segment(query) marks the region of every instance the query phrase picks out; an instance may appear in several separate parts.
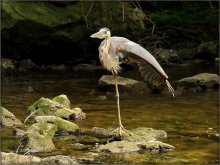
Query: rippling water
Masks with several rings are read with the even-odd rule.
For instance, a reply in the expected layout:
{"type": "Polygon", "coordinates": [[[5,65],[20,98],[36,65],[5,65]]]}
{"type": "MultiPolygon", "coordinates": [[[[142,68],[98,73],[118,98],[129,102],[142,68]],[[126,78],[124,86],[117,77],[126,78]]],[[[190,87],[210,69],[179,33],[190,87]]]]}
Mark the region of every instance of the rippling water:
{"type": "MultiPolygon", "coordinates": [[[[121,112],[123,125],[128,129],[140,127],[151,127],[155,129],[160,129],[165,130],[168,134],[168,138],[163,141],[177,147],[174,151],[166,153],[154,154],[146,152],[127,154],[107,154],[97,158],[93,162],[100,163],[192,163],[197,163],[201,164],[206,163],[218,163],[219,157],[219,95],[218,91],[211,90],[203,93],[189,93],[178,96],[174,98],[167,96],[153,94],[144,96],[138,95],[121,94],[121,112]]],[[[63,72],[34,72],[30,73],[8,74],[3,74],[2,79],[2,106],[9,110],[18,118],[23,122],[27,115],[26,108],[41,97],[45,97],[52,98],[60,94],[66,94],[70,100],[73,107],[77,106],[82,108],[88,119],[75,121],[83,131],[89,130],[93,127],[101,127],[105,128],[112,127],[117,127],[118,122],[117,117],[116,102],[113,94],[107,94],[99,90],[97,85],[98,81],[102,74],[95,74],[93,73],[85,75],[80,73],[68,72],[64,74],[63,72]],[[34,89],[34,92],[27,92],[30,87],[34,89]],[[106,95],[108,99],[103,99],[106,95]]],[[[91,146],[87,148],[76,150],[69,141],[56,139],[55,141],[59,149],[58,153],[77,155],[86,157],[86,154],[90,153],[91,146]]],[[[15,150],[15,144],[20,139],[11,135],[12,129],[2,128],[2,151],[10,152],[15,150]]],[[[194,72],[190,72],[179,69],[177,73],[173,74],[173,77],[177,77],[175,74],[183,76],[194,72]]],[[[168,72],[174,72],[173,69],[168,72]]],[[[133,73],[126,75],[132,75],[133,73]]]]}

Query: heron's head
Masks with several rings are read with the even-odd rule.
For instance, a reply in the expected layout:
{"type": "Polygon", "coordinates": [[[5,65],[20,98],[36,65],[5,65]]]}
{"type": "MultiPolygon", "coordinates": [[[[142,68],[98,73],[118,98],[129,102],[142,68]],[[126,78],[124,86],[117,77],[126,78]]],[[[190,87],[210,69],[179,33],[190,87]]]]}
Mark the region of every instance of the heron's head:
{"type": "Polygon", "coordinates": [[[93,38],[106,39],[104,38],[110,37],[110,30],[107,28],[101,28],[98,32],[91,35],[90,37],[93,38]]]}

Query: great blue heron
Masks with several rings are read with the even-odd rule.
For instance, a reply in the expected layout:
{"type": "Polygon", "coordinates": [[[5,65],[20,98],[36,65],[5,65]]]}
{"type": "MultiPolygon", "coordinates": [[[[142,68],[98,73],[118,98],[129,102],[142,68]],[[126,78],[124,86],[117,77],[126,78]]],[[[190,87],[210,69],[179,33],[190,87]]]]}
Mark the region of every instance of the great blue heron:
{"type": "Polygon", "coordinates": [[[128,132],[122,125],[120,112],[119,95],[117,77],[118,73],[121,69],[120,64],[122,60],[127,59],[137,62],[139,66],[139,70],[146,81],[148,81],[151,83],[156,84],[160,84],[165,83],[167,86],[170,93],[172,93],[172,94],[174,98],[174,90],[170,84],[168,80],[168,76],[167,75],[153,56],[146,50],[138,44],[135,43],[125,38],[121,37],[111,36],[110,30],[107,28],[101,28],[97,33],[93,34],[89,37],[94,38],[104,39],[101,43],[99,47],[99,57],[100,61],[104,68],[112,72],[115,83],[116,96],[117,100],[118,117],[119,123],[119,127],[114,131],[119,131],[119,135],[121,138],[122,134],[122,130],[123,131],[127,133],[128,132]]]}

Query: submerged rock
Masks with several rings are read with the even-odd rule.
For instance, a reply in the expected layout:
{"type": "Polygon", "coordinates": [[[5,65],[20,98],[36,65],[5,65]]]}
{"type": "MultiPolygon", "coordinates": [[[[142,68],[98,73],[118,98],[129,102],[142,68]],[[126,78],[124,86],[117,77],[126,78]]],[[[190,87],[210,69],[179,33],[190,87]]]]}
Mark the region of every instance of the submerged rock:
{"type": "Polygon", "coordinates": [[[115,153],[127,153],[137,151],[141,149],[135,144],[136,143],[125,141],[115,141],[104,145],[100,145],[97,150],[99,152],[115,153]]]}
{"type": "Polygon", "coordinates": [[[202,74],[198,74],[191,77],[187,77],[182,79],[175,82],[175,85],[179,87],[184,87],[184,89],[196,89],[200,88],[201,91],[205,90],[209,88],[214,88],[219,87],[219,76],[217,74],[205,73],[200,73],[202,74]]]}
{"type": "MultiPolygon", "coordinates": [[[[118,84],[120,91],[129,91],[129,93],[147,94],[147,84],[141,81],[134,80],[129,78],[125,78],[123,77],[117,76],[118,82],[118,84]]],[[[116,88],[114,87],[115,83],[112,75],[104,75],[100,78],[99,83],[99,85],[101,88],[106,90],[107,87],[109,91],[110,90],[112,91],[116,88]]]]}
{"type": "Polygon", "coordinates": [[[28,107],[28,110],[31,112],[36,111],[35,115],[43,116],[44,115],[50,115],[59,117],[63,118],[80,119],[85,119],[86,117],[85,113],[83,113],[81,109],[77,107],[72,109],[69,108],[69,102],[66,98],[65,100],[65,96],[61,95],[54,98],[55,101],[51,100],[47,98],[42,98],[35,102],[35,103],[28,107]]]}
{"type": "Polygon", "coordinates": [[[22,150],[26,152],[47,152],[51,151],[55,149],[52,139],[54,136],[54,135],[58,128],[56,125],[48,123],[40,122],[41,123],[36,123],[30,126],[27,130],[25,136],[26,137],[22,140],[23,148],[22,150]]]}
{"type": "Polygon", "coordinates": [[[75,124],[69,121],[63,119],[59,117],[53,116],[36,116],[35,119],[35,121],[40,123],[41,122],[51,123],[58,126],[58,132],[61,133],[67,132],[68,133],[74,133],[79,132],[79,128],[78,125],[75,124]]]}
{"type": "Polygon", "coordinates": [[[13,126],[20,125],[23,123],[15,117],[12,113],[3,107],[0,106],[1,116],[2,116],[1,119],[1,126],[13,126]]]}

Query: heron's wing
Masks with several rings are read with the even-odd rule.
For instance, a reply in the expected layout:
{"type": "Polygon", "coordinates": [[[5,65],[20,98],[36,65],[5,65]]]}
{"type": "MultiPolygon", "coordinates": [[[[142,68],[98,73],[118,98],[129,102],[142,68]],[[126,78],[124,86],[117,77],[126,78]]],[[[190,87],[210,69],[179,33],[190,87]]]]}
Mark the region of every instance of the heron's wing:
{"type": "Polygon", "coordinates": [[[121,37],[111,37],[112,42],[110,43],[115,43],[113,44],[118,46],[116,47],[118,52],[123,53],[124,57],[127,58],[132,59],[132,60],[137,62],[139,66],[139,69],[141,73],[145,80],[151,82],[149,83],[157,84],[166,83],[167,86],[169,90],[173,95],[174,97],[174,91],[172,87],[168,81],[168,77],[167,75],[162,68],[155,58],[145,49],[138,44],[135,43],[125,38],[121,37]]]}

